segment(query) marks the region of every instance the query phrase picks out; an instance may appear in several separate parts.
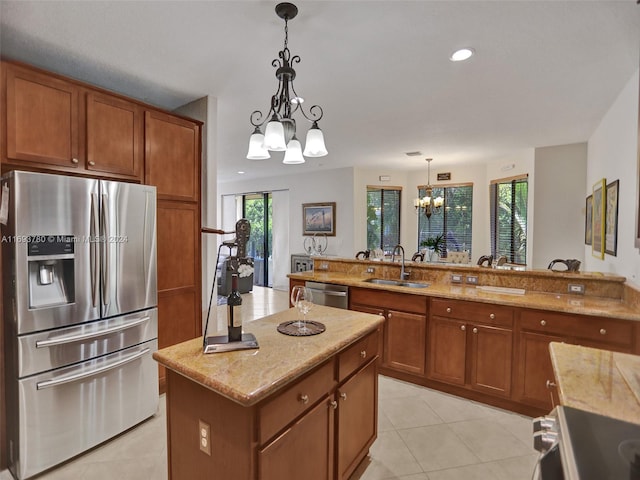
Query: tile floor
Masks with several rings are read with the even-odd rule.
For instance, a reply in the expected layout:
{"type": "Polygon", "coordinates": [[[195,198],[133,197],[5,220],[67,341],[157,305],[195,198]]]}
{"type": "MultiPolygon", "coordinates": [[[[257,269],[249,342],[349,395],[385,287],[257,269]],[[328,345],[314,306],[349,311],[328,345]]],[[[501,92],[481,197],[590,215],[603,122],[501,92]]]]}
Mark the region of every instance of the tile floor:
{"type": "MultiPolygon", "coordinates": [[[[378,438],[371,448],[369,455],[354,474],[351,480],[531,480],[537,455],[532,446],[531,419],[523,416],[473,402],[429,389],[381,376],[379,383],[379,415],[378,438]]],[[[167,480],[166,453],[165,395],[160,397],[158,413],[138,426],[76,458],[38,477],[37,480],[138,480],[142,479],[167,480]]],[[[257,288],[250,294],[243,295],[243,316],[255,318],[276,312],[288,306],[287,293],[257,288]]],[[[11,476],[6,470],[0,473],[0,480],[11,480],[11,476]]],[[[218,319],[224,319],[224,306],[218,308],[218,319]]]]}

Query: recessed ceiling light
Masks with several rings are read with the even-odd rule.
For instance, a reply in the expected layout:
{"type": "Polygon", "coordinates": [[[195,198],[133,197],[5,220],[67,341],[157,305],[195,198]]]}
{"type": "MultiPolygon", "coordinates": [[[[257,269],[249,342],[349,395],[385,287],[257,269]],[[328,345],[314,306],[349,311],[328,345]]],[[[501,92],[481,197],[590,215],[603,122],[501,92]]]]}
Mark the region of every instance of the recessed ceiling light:
{"type": "Polygon", "coordinates": [[[237,173],[241,175],[246,173],[244,172],[246,171],[238,171],[237,173]]]}
{"type": "Polygon", "coordinates": [[[457,50],[451,54],[450,59],[452,61],[463,61],[469,58],[475,53],[473,49],[471,48],[464,48],[457,50]]]}

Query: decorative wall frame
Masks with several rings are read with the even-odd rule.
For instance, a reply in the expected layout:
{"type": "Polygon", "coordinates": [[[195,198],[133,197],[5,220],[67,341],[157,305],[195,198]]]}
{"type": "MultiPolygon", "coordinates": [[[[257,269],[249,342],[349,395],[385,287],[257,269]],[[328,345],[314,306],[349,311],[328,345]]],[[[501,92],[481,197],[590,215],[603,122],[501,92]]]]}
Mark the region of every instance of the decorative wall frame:
{"type": "Polygon", "coordinates": [[[618,217],[619,182],[619,179],[606,185],[606,201],[605,224],[605,253],[615,256],[617,255],[618,217]]]}
{"type": "Polygon", "coordinates": [[[605,199],[606,179],[604,178],[594,184],[592,196],[593,200],[592,221],[592,255],[600,259],[604,259],[604,248],[605,244],[604,240],[605,230],[605,199]]]}
{"type": "Polygon", "coordinates": [[[585,245],[592,245],[593,232],[592,229],[593,202],[593,196],[589,195],[586,199],[585,210],[586,213],[585,218],[585,245]]]}
{"type": "Polygon", "coordinates": [[[312,235],[321,233],[331,237],[336,235],[335,223],[336,215],[336,202],[325,202],[321,203],[312,203],[302,204],[303,222],[303,235],[312,235]]]}

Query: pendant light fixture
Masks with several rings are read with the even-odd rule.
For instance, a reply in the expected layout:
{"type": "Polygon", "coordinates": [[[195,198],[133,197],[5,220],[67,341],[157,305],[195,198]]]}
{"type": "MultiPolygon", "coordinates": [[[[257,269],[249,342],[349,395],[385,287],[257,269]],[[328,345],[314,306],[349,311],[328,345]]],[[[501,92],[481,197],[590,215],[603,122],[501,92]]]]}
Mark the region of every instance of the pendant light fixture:
{"type": "Polygon", "coordinates": [[[270,109],[265,117],[260,110],[255,110],[250,117],[250,122],[255,128],[250,138],[247,159],[258,160],[270,158],[269,151],[285,151],[283,163],[288,164],[299,164],[305,162],[304,156],[311,157],[319,157],[327,155],[323,134],[318,125],[318,121],[323,117],[323,111],[320,106],[314,105],[306,112],[302,105],[304,100],[296,92],[293,84],[296,74],[292,64],[302,61],[298,55],[291,56],[288,46],[288,21],[295,18],[299,10],[293,3],[280,3],[275,7],[276,14],[285,21],[284,47],[278,54],[278,58],[273,60],[272,64],[276,71],[278,86],[276,93],[271,97],[270,109]],[[313,125],[307,132],[304,153],[300,142],[296,136],[296,122],[291,116],[298,111],[313,125]],[[263,135],[262,128],[266,122],[266,126],[263,135]]]}
{"type": "Polygon", "coordinates": [[[426,217],[430,218],[433,213],[439,213],[444,203],[444,199],[440,196],[433,198],[433,188],[430,183],[430,164],[433,158],[427,158],[426,160],[428,164],[428,183],[425,189],[425,197],[414,199],[414,206],[416,210],[423,209],[426,217]]]}

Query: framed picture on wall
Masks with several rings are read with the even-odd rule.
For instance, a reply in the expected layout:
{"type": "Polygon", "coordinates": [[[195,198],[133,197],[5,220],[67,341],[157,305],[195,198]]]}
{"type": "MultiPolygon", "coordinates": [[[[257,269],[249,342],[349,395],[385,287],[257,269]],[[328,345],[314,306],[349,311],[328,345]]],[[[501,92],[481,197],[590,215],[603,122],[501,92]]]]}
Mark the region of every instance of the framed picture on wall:
{"type": "Polygon", "coordinates": [[[606,185],[606,202],[605,225],[605,253],[615,256],[617,255],[617,241],[618,217],[619,179],[606,185]]]}
{"type": "Polygon", "coordinates": [[[593,210],[592,211],[592,255],[603,260],[604,256],[605,215],[605,196],[606,179],[603,178],[594,184],[593,188],[592,199],[593,210]]]}
{"type": "Polygon", "coordinates": [[[593,196],[589,195],[586,199],[586,203],[585,230],[585,245],[592,245],[592,224],[593,202],[593,196]]]}
{"type": "Polygon", "coordinates": [[[335,228],[336,206],[336,202],[326,202],[322,203],[308,203],[302,205],[303,213],[303,235],[312,235],[320,233],[330,236],[336,236],[335,228]]]}

